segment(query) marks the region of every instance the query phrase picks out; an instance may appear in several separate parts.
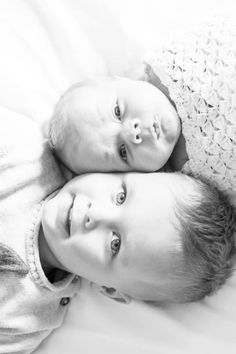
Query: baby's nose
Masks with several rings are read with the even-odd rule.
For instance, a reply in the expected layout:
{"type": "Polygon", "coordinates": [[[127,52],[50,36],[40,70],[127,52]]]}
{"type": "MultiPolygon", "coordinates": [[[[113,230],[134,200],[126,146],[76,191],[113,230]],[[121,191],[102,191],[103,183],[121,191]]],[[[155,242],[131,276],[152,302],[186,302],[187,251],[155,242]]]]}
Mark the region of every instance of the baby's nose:
{"type": "Polygon", "coordinates": [[[141,124],[140,119],[136,118],[135,118],[130,121],[129,120],[125,126],[125,135],[129,140],[131,142],[135,144],[139,144],[142,142],[141,129],[141,124]]]}

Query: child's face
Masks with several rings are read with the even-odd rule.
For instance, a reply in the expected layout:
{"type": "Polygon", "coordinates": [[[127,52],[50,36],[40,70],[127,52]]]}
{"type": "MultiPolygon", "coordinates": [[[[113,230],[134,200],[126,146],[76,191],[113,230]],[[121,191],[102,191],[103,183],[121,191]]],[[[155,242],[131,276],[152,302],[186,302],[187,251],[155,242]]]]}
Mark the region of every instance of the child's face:
{"type": "Polygon", "coordinates": [[[175,202],[171,188],[175,187],[175,194],[180,193],[177,180],[174,174],[155,173],[151,174],[132,173],[128,174],[100,174],[82,175],[72,180],[54,197],[47,202],[44,208],[42,224],[46,240],[52,252],[64,269],[88,279],[100,285],[112,287],[137,298],[152,296],[148,290],[152,284],[157,284],[162,290],[171,283],[171,278],[181,259],[180,235],[175,226],[177,222],[174,213],[175,202]]]}
{"type": "Polygon", "coordinates": [[[80,87],[69,93],[65,101],[64,120],[62,137],[63,143],[55,146],[59,156],[65,164],[76,173],[81,173],[95,171],[154,171],[161,168],[169,158],[180,134],[180,121],[174,108],[164,94],[152,85],[146,82],[117,78],[98,81],[80,87]]]}

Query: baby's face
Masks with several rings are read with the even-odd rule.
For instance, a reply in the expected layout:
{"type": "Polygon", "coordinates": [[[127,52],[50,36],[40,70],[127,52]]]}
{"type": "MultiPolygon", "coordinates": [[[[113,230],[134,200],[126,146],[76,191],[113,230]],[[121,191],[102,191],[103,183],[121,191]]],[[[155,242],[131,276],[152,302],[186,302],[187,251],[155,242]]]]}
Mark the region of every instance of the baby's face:
{"type": "Polygon", "coordinates": [[[63,119],[63,129],[61,142],[55,144],[55,150],[65,165],[75,172],[80,173],[96,171],[106,172],[111,171],[154,171],[160,169],[166,162],[171,154],[180,134],[180,122],[176,112],[172,105],[163,93],[149,83],[121,78],[111,78],[89,83],[70,91],[64,98],[63,119]]]}
{"type": "Polygon", "coordinates": [[[151,301],[155,295],[149,290],[154,283],[164,294],[174,281],[173,273],[178,266],[182,254],[179,233],[176,228],[177,221],[174,214],[175,202],[171,188],[175,188],[175,194],[182,193],[179,187],[179,179],[173,174],[155,173],[151,174],[132,173],[128,174],[84,174],[72,180],[54,197],[46,202],[44,209],[42,221],[46,241],[55,257],[66,270],[79,275],[101,285],[118,289],[122,292],[138,298],[149,297],[151,301]]]}

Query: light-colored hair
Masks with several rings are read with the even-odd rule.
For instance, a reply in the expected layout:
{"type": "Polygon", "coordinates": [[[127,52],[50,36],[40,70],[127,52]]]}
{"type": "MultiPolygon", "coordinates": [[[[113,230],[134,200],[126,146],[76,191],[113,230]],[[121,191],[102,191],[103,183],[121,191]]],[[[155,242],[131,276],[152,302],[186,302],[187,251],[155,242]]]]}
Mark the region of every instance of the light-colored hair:
{"type": "Polygon", "coordinates": [[[78,89],[86,84],[85,82],[78,82],[69,87],[61,96],[57,103],[56,104],[51,118],[49,123],[48,132],[48,137],[49,143],[52,149],[56,147],[60,146],[61,143],[63,143],[63,131],[66,123],[66,119],[65,119],[68,113],[68,110],[70,105],[68,104],[70,96],[73,93],[78,89]]]}
{"type": "Polygon", "coordinates": [[[114,76],[107,77],[100,77],[84,81],[78,82],[70,86],[61,96],[56,104],[51,118],[49,123],[48,130],[48,138],[51,148],[57,150],[64,142],[64,136],[63,132],[66,122],[66,118],[69,113],[71,107],[70,102],[70,98],[77,90],[79,93],[79,89],[86,86],[93,86],[98,85],[102,83],[112,81],[117,78],[114,76]]]}
{"type": "Polygon", "coordinates": [[[180,199],[176,200],[175,214],[179,223],[179,232],[182,244],[183,262],[183,268],[174,275],[176,287],[171,286],[171,291],[166,298],[166,293],[160,301],[150,303],[176,302],[180,303],[197,301],[202,299],[206,296],[213,294],[221,287],[232,274],[235,262],[236,252],[235,240],[236,236],[236,212],[233,206],[229,202],[228,197],[207,181],[191,176],[181,175],[187,180],[195,186],[193,195],[187,193],[180,199]],[[178,283],[178,276],[180,281],[178,283]]]}

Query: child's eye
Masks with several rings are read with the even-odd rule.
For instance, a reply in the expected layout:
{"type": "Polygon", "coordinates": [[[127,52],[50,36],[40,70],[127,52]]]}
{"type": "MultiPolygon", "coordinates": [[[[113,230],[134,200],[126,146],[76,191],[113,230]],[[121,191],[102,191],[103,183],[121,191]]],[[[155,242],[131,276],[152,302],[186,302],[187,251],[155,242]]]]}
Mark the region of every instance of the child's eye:
{"type": "Polygon", "coordinates": [[[120,241],[120,236],[114,232],[113,233],[111,243],[111,251],[113,256],[115,256],[118,252],[120,248],[121,240],[120,241]]]}
{"type": "Polygon", "coordinates": [[[117,102],[114,108],[114,113],[116,117],[120,122],[121,119],[121,113],[120,108],[118,104],[117,102]]]}
{"type": "Polygon", "coordinates": [[[119,154],[122,160],[127,161],[127,152],[126,148],[124,144],[122,144],[119,149],[119,154]]]}
{"type": "Polygon", "coordinates": [[[116,203],[117,205],[121,205],[125,202],[126,198],[126,192],[124,191],[120,192],[116,195],[116,203]]]}

